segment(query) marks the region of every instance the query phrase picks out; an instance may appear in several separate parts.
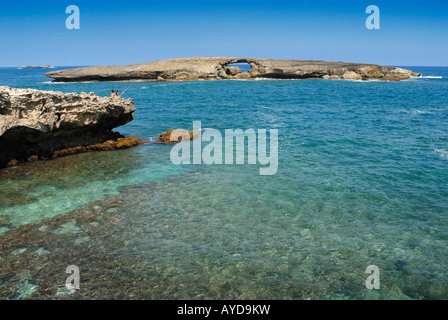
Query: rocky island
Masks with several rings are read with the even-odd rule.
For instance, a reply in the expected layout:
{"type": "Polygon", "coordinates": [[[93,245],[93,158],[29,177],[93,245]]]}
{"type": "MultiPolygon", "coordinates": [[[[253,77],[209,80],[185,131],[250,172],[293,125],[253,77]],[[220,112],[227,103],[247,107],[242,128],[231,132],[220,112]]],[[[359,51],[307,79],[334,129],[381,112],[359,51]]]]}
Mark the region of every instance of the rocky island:
{"type": "Polygon", "coordinates": [[[135,137],[124,137],[111,129],[125,124],[133,120],[135,110],[134,99],[99,97],[91,93],[67,93],[29,89],[17,89],[1,86],[0,91],[0,169],[20,162],[54,158],[59,156],[88,151],[124,148],[145,142],[135,137]]]}
{"type": "Polygon", "coordinates": [[[45,76],[60,82],[107,81],[130,81],[137,80],[158,81],[181,80],[197,80],[202,79],[206,80],[219,79],[255,79],[259,78],[280,79],[340,79],[369,80],[373,79],[393,81],[404,80],[421,75],[401,68],[368,64],[306,60],[289,60],[246,58],[234,58],[218,57],[198,58],[176,58],[131,65],[115,66],[99,66],[61,70],[46,73],[45,76]],[[231,65],[237,63],[249,63],[252,69],[243,73],[240,68],[231,65]]]}
{"type": "Polygon", "coordinates": [[[44,65],[40,66],[22,66],[18,69],[53,69],[56,67],[49,65],[44,65]]]}

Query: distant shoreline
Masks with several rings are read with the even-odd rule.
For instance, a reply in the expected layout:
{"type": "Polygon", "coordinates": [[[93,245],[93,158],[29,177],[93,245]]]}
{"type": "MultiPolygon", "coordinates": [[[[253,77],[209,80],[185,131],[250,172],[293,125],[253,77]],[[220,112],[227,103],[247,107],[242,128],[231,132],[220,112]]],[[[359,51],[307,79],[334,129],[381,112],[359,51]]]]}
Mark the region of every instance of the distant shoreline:
{"type": "Polygon", "coordinates": [[[43,65],[41,66],[22,66],[18,68],[20,69],[54,69],[55,67],[51,65],[43,65]]]}

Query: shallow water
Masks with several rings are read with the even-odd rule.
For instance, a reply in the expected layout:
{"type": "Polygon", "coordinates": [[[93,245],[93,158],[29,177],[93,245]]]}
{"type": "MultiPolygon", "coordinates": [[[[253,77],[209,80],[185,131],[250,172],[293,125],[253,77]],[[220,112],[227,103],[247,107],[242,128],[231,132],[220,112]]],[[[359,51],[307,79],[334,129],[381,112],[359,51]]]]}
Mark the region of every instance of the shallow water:
{"type": "MultiPolygon", "coordinates": [[[[170,146],[150,144],[126,150],[76,155],[51,161],[26,164],[0,172],[0,231],[2,244],[0,282],[0,296],[11,298],[79,298],[296,299],[417,299],[448,298],[448,259],[446,253],[448,238],[448,156],[448,68],[412,68],[430,77],[400,82],[372,82],[317,80],[295,81],[209,81],[157,83],[137,82],[125,93],[136,100],[136,119],[117,131],[149,139],[170,128],[191,129],[193,120],[201,120],[203,128],[230,129],[279,129],[279,170],[275,176],[259,176],[257,165],[175,166],[169,161],[170,146]],[[58,287],[64,284],[67,250],[87,277],[84,283],[87,289],[71,295],[58,287]],[[373,264],[381,269],[381,290],[373,291],[365,289],[366,267],[373,264]],[[105,274],[103,281],[96,278],[99,274],[105,274]]],[[[42,76],[43,71],[28,70],[19,78],[15,69],[0,69],[0,84],[68,92],[91,91],[103,96],[113,89],[125,90],[131,83],[49,84],[42,76]]]]}

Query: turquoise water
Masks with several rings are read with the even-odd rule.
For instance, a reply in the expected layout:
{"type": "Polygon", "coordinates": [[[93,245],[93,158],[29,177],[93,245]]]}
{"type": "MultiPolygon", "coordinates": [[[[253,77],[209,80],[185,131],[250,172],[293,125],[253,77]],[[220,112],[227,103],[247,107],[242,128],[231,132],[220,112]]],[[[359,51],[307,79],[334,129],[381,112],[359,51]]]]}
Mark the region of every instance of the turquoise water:
{"type": "MultiPolygon", "coordinates": [[[[228,129],[279,129],[279,170],[275,176],[259,176],[257,165],[175,166],[169,161],[170,145],[149,144],[126,150],[77,155],[45,162],[27,164],[0,171],[0,233],[4,234],[22,225],[63,214],[102,199],[120,199],[120,218],[100,233],[91,236],[91,247],[99,246],[100,237],[111,236],[108,253],[133,262],[137,273],[149,275],[141,284],[129,287],[129,293],[144,288],[160,288],[154,298],[371,299],[409,298],[414,299],[448,298],[448,161],[448,68],[413,67],[413,71],[424,73],[422,78],[399,82],[327,80],[255,81],[135,82],[124,96],[135,99],[137,109],[134,121],[116,130],[124,134],[153,139],[170,128],[192,129],[192,121],[201,120],[203,128],[228,129]],[[378,291],[365,290],[366,268],[373,263],[382,271],[382,288],[378,291]],[[120,242],[127,242],[132,250],[120,248],[120,242]]],[[[43,70],[21,70],[0,68],[0,85],[68,92],[92,92],[106,97],[113,88],[123,91],[132,83],[48,83],[43,70]]]]}

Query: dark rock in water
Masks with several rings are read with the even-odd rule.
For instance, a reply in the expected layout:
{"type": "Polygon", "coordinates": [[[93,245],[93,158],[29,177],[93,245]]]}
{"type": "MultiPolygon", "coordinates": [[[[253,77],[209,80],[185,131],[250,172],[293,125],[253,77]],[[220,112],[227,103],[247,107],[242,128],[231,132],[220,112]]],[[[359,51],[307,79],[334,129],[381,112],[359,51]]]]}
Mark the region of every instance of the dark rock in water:
{"type": "Polygon", "coordinates": [[[53,71],[45,74],[45,76],[60,82],[103,81],[151,80],[155,81],[213,79],[251,79],[262,78],[285,79],[348,79],[365,80],[374,79],[395,81],[408,79],[420,75],[411,71],[400,68],[368,64],[306,60],[291,60],[223,57],[209,57],[207,58],[184,58],[168,59],[132,65],[118,66],[100,66],[53,71]],[[228,67],[236,63],[249,63],[252,69],[243,73],[238,67],[228,67]]]}
{"type": "MultiPolygon", "coordinates": [[[[66,149],[103,143],[110,140],[116,140],[122,137],[119,133],[113,132],[113,128],[123,125],[133,120],[135,110],[134,99],[126,99],[103,97],[99,97],[91,93],[66,93],[50,91],[42,91],[31,89],[16,89],[2,86],[0,90],[0,169],[8,165],[14,165],[23,161],[34,161],[45,158],[50,159],[54,157],[55,152],[66,149]]],[[[117,143],[122,146],[130,141],[117,143]]]]}
{"type": "Polygon", "coordinates": [[[397,260],[394,265],[395,265],[396,269],[401,271],[402,270],[405,268],[406,264],[407,263],[401,260],[397,260]]]}

